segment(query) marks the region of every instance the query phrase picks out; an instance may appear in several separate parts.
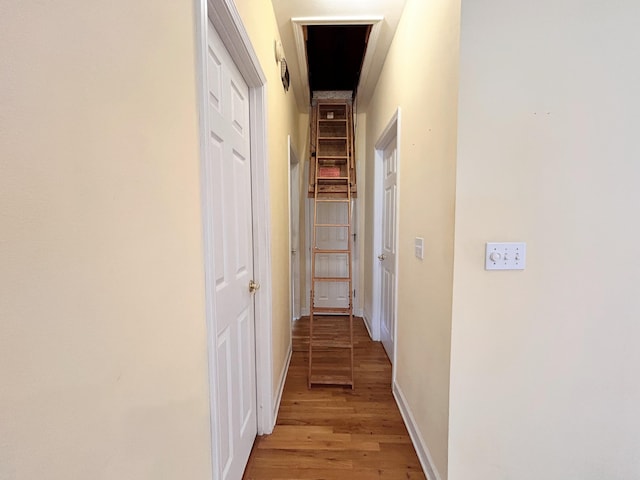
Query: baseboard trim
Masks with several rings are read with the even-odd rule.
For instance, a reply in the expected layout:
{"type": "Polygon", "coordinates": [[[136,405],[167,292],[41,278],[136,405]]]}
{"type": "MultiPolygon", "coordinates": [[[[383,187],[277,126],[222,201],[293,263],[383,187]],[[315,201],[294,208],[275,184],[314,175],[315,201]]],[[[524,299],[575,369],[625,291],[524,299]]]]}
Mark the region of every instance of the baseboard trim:
{"type": "Polygon", "coordinates": [[[285,384],[286,379],[292,356],[292,344],[290,343],[286,360],[280,377],[277,391],[274,399],[272,416],[273,422],[270,433],[272,432],[275,426],[285,384]]]}
{"type": "Polygon", "coordinates": [[[309,316],[310,314],[310,309],[308,307],[304,307],[302,308],[301,309],[301,316],[309,316]]]}
{"type": "Polygon", "coordinates": [[[366,313],[363,313],[362,317],[364,321],[364,324],[368,333],[370,338],[375,341],[373,335],[372,336],[371,324],[370,320],[367,318],[366,313]]]}
{"type": "Polygon", "coordinates": [[[401,415],[408,430],[411,439],[424,472],[428,480],[442,480],[436,467],[430,452],[420,432],[404,395],[398,384],[394,380],[393,387],[393,394],[400,411],[401,415]]]}

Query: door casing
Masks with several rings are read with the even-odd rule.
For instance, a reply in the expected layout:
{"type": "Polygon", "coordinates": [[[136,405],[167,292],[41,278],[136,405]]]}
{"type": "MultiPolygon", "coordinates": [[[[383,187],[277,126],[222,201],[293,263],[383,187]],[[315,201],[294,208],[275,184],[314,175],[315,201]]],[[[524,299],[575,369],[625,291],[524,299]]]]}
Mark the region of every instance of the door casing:
{"type": "Polygon", "coordinates": [[[292,322],[300,319],[300,228],[300,165],[299,158],[295,151],[292,144],[291,135],[288,135],[288,142],[289,168],[289,247],[290,254],[289,259],[291,309],[292,322]]]}

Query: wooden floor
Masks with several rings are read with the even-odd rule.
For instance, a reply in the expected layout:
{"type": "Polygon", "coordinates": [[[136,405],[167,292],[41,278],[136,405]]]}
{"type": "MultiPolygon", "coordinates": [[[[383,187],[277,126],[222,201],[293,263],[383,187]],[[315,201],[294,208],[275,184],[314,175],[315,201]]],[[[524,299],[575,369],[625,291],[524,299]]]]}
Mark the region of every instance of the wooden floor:
{"type": "MultiPolygon", "coordinates": [[[[257,438],[244,475],[244,479],[341,479],[350,480],[373,479],[425,479],[417,457],[391,392],[391,366],[381,344],[371,341],[361,319],[354,319],[355,352],[355,390],[345,387],[307,387],[308,317],[296,322],[293,335],[293,354],[273,435],[257,438]]],[[[340,317],[322,317],[315,322],[324,322],[329,329],[341,330],[337,325],[344,320],[340,317]]],[[[317,354],[314,348],[314,365],[317,354]]]]}

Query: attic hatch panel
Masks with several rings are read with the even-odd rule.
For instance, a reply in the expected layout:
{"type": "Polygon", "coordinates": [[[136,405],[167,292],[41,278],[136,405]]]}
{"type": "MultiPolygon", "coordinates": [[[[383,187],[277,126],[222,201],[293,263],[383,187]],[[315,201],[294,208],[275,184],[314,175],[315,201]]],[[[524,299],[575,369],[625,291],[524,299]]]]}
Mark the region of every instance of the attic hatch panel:
{"type": "Polygon", "coordinates": [[[355,96],[369,36],[371,25],[307,25],[306,30],[306,43],[309,78],[309,84],[311,95],[315,91],[330,90],[353,91],[355,96]]]}

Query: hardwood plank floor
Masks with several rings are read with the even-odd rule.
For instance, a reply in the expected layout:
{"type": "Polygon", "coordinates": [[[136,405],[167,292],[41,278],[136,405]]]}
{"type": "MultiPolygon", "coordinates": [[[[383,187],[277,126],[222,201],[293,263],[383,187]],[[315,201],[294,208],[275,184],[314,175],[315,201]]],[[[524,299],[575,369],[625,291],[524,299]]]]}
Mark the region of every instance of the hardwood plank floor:
{"type": "MultiPolygon", "coordinates": [[[[381,344],[371,341],[361,318],[354,318],[355,388],[331,386],[307,388],[308,335],[309,321],[307,317],[295,323],[293,335],[293,353],[280,407],[276,426],[272,435],[257,437],[244,476],[248,480],[323,479],[367,480],[372,479],[426,479],[391,392],[391,366],[381,344]]],[[[338,363],[349,366],[346,351],[332,350],[318,354],[318,364],[329,370],[338,363]]],[[[313,324],[322,323],[321,332],[344,333],[344,317],[322,317],[313,324]]],[[[314,348],[314,366],[317,352],[314,348]]]]}

